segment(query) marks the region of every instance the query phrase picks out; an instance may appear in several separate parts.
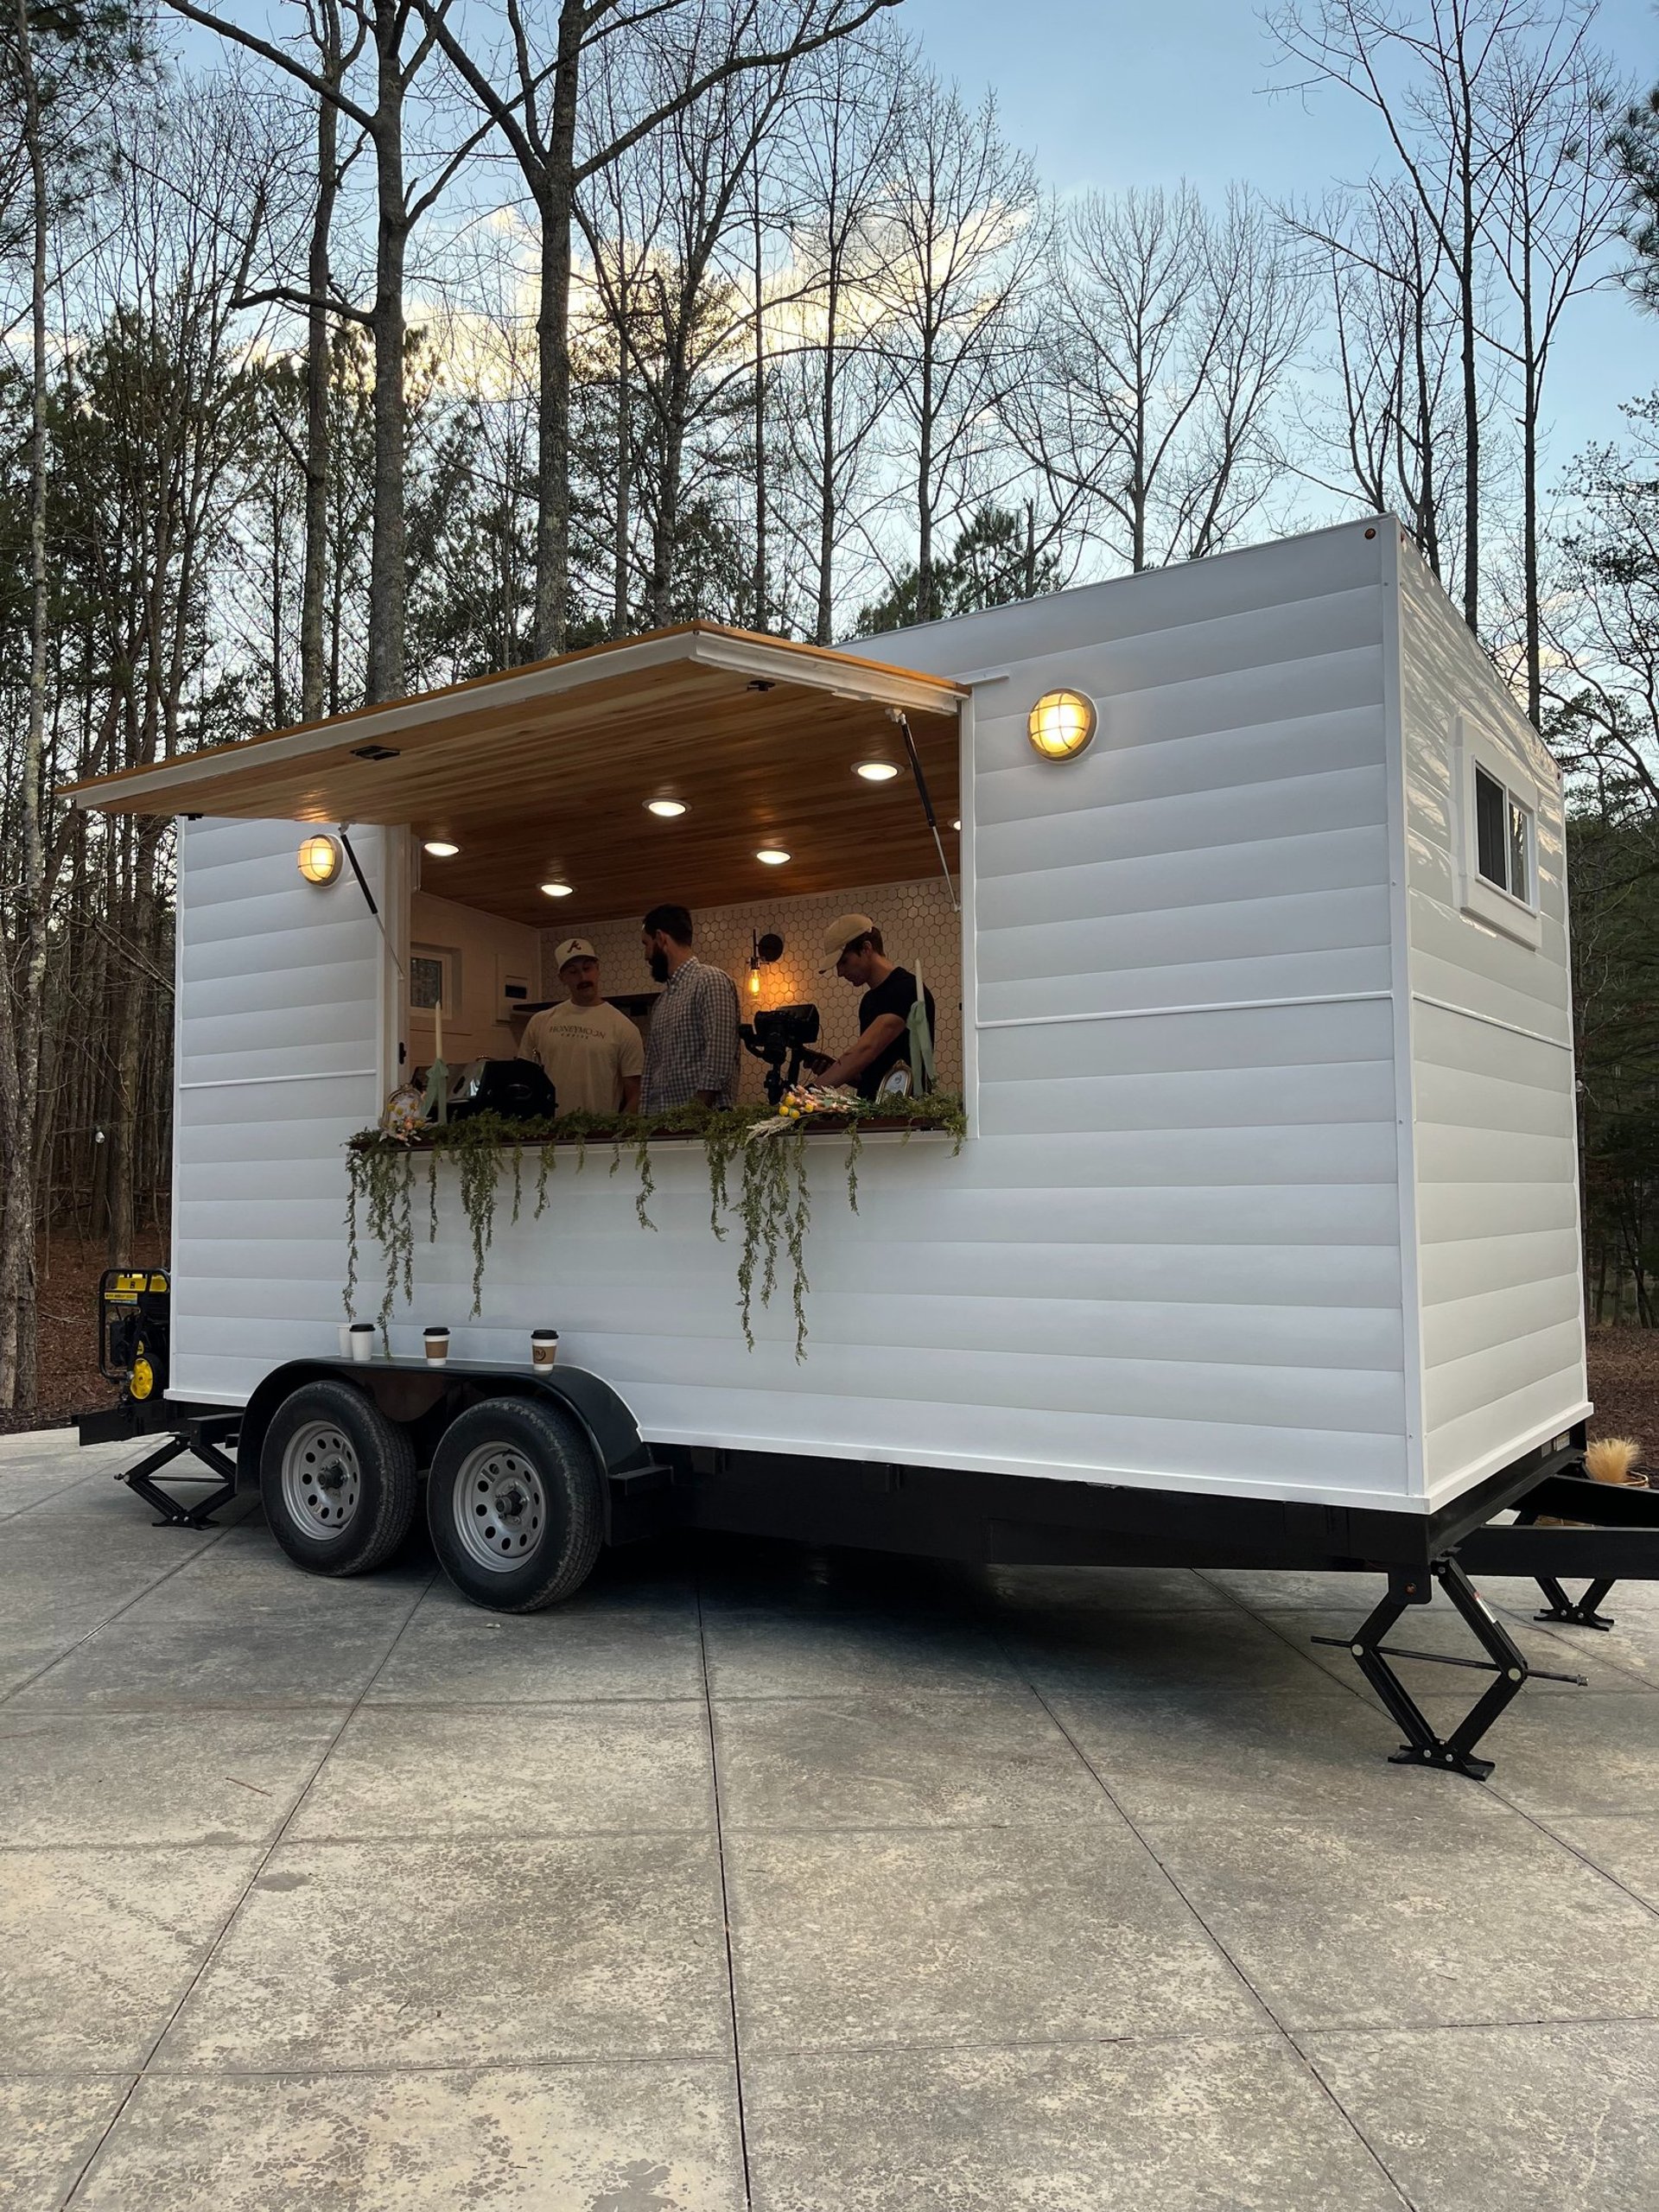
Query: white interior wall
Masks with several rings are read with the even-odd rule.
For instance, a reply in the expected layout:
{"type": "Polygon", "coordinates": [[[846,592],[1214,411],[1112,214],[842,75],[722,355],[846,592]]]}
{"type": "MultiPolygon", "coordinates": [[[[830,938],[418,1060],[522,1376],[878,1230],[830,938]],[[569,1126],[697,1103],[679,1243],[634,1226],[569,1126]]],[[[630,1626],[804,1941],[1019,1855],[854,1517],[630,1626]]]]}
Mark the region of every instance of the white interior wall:
{"type": "MultiPolygon", "coordinates": [[[[855,1037],[860,995],[832,974],[822,976],[821,934],[830,921],[849,910],[867,912],[882,927],[887,953],[900,964],[920,969],[925,985],[934,993],[937,1015],[936,1061],[940,1088],[960,1090],[962,1063],[962,928],[941,877],[912,882],[856,887],[831,895],[773,899],[692,911],[697,957],[726,970],[737,984],[744,1020],[754,1009],[810,1001],[820,1007],[823,1050],[838,1052],[855,1037]],[[778,963],[761,968],[761,993],[752,999],[747,986],[754,938],[770,931],[785,938],[785,952],[778,963]]],[[[640,944],[640,915],[563,924],[541,932],[543,996],[562,997],[553,960],[557,942],[576,935],[593,942],[601,962],[601,989],[610,995],[653,989],[640,944]]],[[[745,1052],[741,1064],[740,1098],[749,1103],[764,1101],[765,1064],[745,1052]]]]}
{"type": "MultiPolygon", "coordinates": [[[[474,1058],[512,1058],[517,1050],[514,1029],[499,1014],[499,963],[504,960],[526,978],[531,997],[540,996],[540,940],[536,931],[438,896],[424,887],[411,894],[408,932],[411,944],[434,946],[454,954],[459,971],[459,1005],[444,1008],[445,1061],[453,1069],[474,1058]]],[[[411,1064],[424,1064],[431,1058],[435,1027],[429,1010],[409,1008],[405,999],[406,1027],[411,1064]]],[[[442,863],[427,861],[426,867],[435,873],[442,863]]]]}

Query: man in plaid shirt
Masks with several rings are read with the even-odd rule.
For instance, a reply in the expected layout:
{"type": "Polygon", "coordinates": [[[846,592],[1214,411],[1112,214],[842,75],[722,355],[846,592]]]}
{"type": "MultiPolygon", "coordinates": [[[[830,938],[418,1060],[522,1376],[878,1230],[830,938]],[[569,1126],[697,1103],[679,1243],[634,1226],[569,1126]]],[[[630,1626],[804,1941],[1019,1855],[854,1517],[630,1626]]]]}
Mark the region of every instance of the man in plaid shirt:
{"type": "Polygon", "coordinates": [[[665,987],[653,1007],[646,1041],[639,1107],[642,1113],[658,1112],[693,1103],[721,1109],[734,1103],[739,1056],[739,1004],[735,985],[724,971],[700,962],[692,954],[693,925],[684,906],[660,904],[644,918],[642,939],[652,979],[665,987]]]}

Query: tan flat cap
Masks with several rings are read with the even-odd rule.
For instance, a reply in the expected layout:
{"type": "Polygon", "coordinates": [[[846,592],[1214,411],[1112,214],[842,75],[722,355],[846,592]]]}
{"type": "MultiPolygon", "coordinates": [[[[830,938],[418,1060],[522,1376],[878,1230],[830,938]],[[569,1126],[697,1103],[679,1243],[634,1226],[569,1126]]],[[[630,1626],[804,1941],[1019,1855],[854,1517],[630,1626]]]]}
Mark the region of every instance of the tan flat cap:
{"type": "Polygon", "coordinates": [[[830,973],[836,966],[847,945],[877,927],[873,918],[861,913],[851,912],[838,916],[823,932],[820,947],[827,958],[819,973],[830,973]]]}

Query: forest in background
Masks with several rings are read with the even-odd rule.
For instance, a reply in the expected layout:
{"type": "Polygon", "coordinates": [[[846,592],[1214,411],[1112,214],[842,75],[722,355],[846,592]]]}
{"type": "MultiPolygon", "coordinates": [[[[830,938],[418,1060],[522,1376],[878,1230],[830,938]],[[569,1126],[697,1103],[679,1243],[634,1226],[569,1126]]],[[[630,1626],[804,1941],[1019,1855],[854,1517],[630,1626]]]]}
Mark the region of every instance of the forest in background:
{"type": "Polygon", "coordinates": [[[826,643],[1160,564],[1369,511],[1396,513],[1567,773],[1589,1295],[1596,1319],[1659,1322],[1659,393],[1610,394],[1605,441],[1565,454],[1547,436],[1561,337],[1591,290],[1622,286],[1635,316],[1659,305],[1659,57],[1605,53],[1589,0],[1289,0],[1263,19],[1263,73],[1285,91],[1333,89],[1381,151],[1367,175],[1303,203],[1273,204],[1243,181],[1214,201],[1183,187],[1052,197],[985,95],[938,80],[891,0],[0,0],[0,1409],[35,1401],[39,1234],[49,1227],[123,1257],[164,1230],[170,1141],[170,828],[70,814],[54,785],[695,615],[826,643]]]}

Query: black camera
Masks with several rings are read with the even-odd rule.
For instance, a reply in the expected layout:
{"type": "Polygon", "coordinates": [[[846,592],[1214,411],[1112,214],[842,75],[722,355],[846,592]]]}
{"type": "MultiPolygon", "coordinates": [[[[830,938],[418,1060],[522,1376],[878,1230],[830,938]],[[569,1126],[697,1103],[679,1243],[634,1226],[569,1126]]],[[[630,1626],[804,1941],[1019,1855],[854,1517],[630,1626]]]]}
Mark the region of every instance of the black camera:
{"type": "Polygon", "coordinates": [[[798,1081],[804,1051],[816,1043],[820,1029],[819,1010],[814,1003],[800,1003],[767,1010],[757,1010],[752,1023],[740,1025],[740,1036],[746,1050],[768,1065],[765,1086],[769,1102],[777,1106],[785,1090],[798,1081]],[[788,1061],[787,1076],[781,1072],[788,1061]]]}

